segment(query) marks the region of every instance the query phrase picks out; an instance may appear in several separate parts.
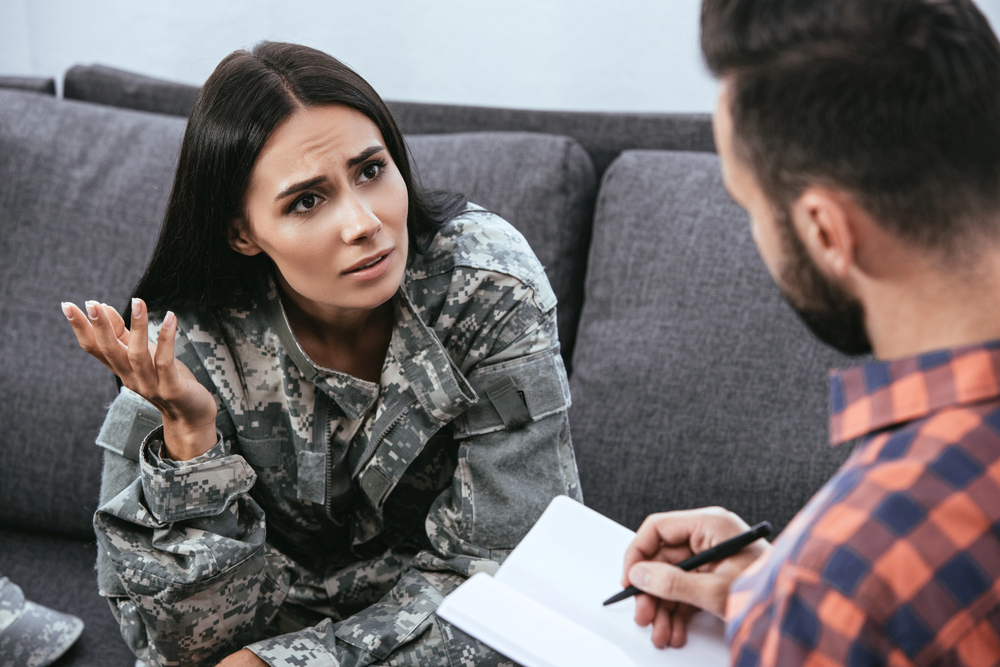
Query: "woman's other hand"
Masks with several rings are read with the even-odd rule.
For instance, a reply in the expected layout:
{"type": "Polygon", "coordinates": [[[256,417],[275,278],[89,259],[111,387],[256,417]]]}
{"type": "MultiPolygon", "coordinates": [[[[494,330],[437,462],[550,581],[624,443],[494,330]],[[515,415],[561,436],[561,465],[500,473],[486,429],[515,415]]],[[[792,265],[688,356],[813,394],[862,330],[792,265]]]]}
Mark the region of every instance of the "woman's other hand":
{"type": "Polygon", "coordinates": [[[86,314],[72,303],[63,303],[62,308],[82,348],[106,366],[120,378],[123,385],[146,399],[158,409],[163,419],[166,454],[174,460],[190,460],[208,451],[217,441],[215,422],[217,407],[209,391],[196,380],[190,370],[174,357],[174,342],[177,326],[176,316],[170,311],[164,318],[156,345],[148,341],[148,312],[142,299],[134,299],[132,303],[131,329],[127,328],[122,318],[113,307],[93,301],[86,302],[86,314]]]}
{"type": "Polygon", "coordinates": [[[635,539],[626,551],[622,584],[635,586],[646,594],[637,595],[635,621],[641,626],[653,625],[652,641],[658,647],[671,646],[677,648],[685,644],[687,623],[698,609],[703,609],[721,618],[724,616],[730,585],[755,560],[770,550],[770,545],[764,540],[758,540],[731,557],[707,564],[695,571],[686,572],[673,565],[748,530],[747,524],[734,513],[716,507],[693,510],[658,513],[648,516],[637,532],[635,539]]]}

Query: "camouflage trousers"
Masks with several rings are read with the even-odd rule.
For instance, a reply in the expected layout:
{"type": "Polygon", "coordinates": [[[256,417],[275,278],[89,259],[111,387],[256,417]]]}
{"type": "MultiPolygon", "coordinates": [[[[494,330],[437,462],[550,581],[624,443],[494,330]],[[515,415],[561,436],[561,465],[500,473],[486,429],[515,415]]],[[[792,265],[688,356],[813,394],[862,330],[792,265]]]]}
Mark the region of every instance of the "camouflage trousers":
{"type": "MultiPolygon", "coordinates": [[[[305,667],[319,666],[330,667],[519,667],[516,663],[504,657],[447,622],[435,619],[430,621],[420,636],[399,647],[382,661],[372,661],[368,654],[346,651],[350,664],[341,664],[329,652],[317,650],[315,646],[262,642],[251,647],[266,661],[277,660],[285,664],[296,664],[305,667]]],[[[325,621],[312,630],[319,635],[333,632],[333,624],[325,621]]]]}

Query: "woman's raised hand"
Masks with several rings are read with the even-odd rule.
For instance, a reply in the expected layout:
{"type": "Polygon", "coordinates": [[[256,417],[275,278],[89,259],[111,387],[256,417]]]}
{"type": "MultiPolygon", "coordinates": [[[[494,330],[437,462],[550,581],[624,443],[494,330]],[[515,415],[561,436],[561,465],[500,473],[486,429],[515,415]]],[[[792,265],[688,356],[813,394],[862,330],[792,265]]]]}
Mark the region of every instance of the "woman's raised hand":
{"type": "Polygon", "coordinates": [[[82,348],[106,366],[120,378],[124,386],[145,398],[159,410],[163,419],[166,455],[175,460],[190,460],[208,451],[217,441],[215,422],[217,406],[209,391],[198,382],[189,369],[174,357],[174,342],[177,326],[176,316],[169,311],[163,320],[156,345],[148,341],[148,312],[142,299],[132,299],[131,329],[127,328],[118,312],[110,306],[92,301],[86,302],[86,315],[73,303],[63,303],[62,308],[82,348]]]}

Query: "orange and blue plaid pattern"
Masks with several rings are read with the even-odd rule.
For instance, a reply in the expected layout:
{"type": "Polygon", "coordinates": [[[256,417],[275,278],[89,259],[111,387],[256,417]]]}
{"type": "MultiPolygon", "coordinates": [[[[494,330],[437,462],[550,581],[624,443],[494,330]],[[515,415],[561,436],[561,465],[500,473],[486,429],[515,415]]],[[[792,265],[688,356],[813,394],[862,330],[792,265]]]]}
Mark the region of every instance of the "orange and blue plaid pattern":
{"type": "Polygon", "coordinates": [[[771,555],[755,563],[731,587],[727,615],[733,664],[739,667],[806,665],[811,667],[897,665],[1000,665],[1000,340],[986,344],[924,354],[891,362],[874,362],[831,375],[831,443],[838,444],[860,437],[859,445],[835,476],[817,493],[776,540],[771,555]]]}

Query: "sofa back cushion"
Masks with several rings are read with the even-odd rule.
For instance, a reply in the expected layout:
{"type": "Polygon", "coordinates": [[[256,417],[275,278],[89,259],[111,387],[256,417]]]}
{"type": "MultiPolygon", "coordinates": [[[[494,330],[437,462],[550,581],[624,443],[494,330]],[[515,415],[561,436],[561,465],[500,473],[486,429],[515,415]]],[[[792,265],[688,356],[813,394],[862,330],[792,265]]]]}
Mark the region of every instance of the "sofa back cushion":
{"type": "Polygon", "coordinates": [[[100,300],[121,309],[151,253],[172,182],[172,175],[185,122],[179,118],[137,113],[0,90],[0,328],[0,403],[3,407],[3,427],[0,431],[0,523],[85,535],[92,534],[90,523],[97,497],[101,462],[94,440],[116,388],[111,373],[81,350],[60,309],[60,301],[100,300]]]}
{"type": "Polygon", "coordinates": [[[197,86],[155,78],[119,69],[100,65],[78,65],[69,69],[64,78],[64,98],[144,111],[187,117],[190,113],[199,90],[197,86]]]}
{"type": "Polygon", "coordinates": [[[731,201],[723,187],[716,155],[675,152],[638,151],[624,153],[606,172],[597,202],[586,284],[586,299],[579,326],[571,387],[573,402],[570,414],[586,504],[634,529],[648,513],[718,504],[735,511],[751,523],[767,519],[780,529],[848,455],[848,447],[831,448],[826,440],[827,369],[851,362],[815,340],[785,303],[754,248],[746,214],[731,201]]]}
{"type": "MultiPolygon", "coordinates": [[[[122,308],[149,258],[167,202],[185,122],[182,118],[62,100],[21,92],[0,90],[0,341],[0,524],[88,536],[98,496],[101,460],[94,440],[116,389],[110,372],[80,349],[58,306],[61,301],[99,300],[122,308]]],[[[593,198],[594,179],[585,153],[569,139],[536,135],[417,138],[411,141],[421,175],[436,187],[465,189],[472,199],[499,211],[543,247],[539,253],[555,267],[566,252],[545,240],[559,238],[564,227],[586,233],[590,215],[583,203],[593,198]]]]}
{"type": "MultiPolygon", "coordinates": [[[[715,152],[710,114],[549,111],[410,102],[387,101],[404,134],[431,134],[477,132],[530,132],[574,137],[590,155],[598,178],[619,153],[628,149],[652,149],[715,152]]],[[[65,77],[65,97],[79,100],[143,110],[188,116],[198,91],[196,86],[159,79],[100,65],[78,66],[69,69],[65,77]]]]}
{"type": "Polygon", "coordinates": [[[55,96],[56,91],[54,78],[42,77],[20,76],[0,76],[0,89],[15,89],[33,92],[55,96]]]}

